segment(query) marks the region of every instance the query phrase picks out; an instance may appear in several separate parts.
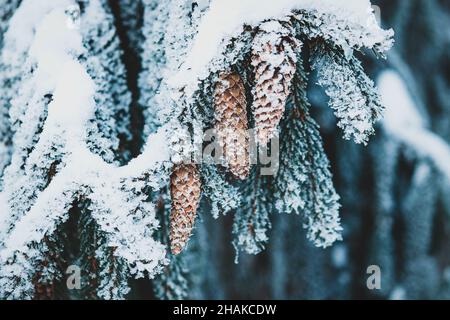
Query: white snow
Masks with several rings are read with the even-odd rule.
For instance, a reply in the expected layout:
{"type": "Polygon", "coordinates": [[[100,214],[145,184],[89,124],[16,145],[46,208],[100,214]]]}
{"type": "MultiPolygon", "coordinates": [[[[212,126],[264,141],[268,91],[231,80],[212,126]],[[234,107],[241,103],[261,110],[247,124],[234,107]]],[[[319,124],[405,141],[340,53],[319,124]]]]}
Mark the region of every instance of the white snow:
{"type": "Polygon", "coordinates": [[[130,161],[127,165],[123,167],[117,168],[117,172],[120,176],[125,177],[130,177],[137,176],[143,172],[147,171],[155,167],[159,163],[170,162],[170,154],[168,145],[169,137],[169,133],[167,126],[162,126],[154,135],[150,135],[144,148],[142,153],[136,158],[130,161]]]}
{"type": "Polygon", "coordinates": [[[36,29],[38,25],[49,12],[56,8],[66,8],[74,4],[74,0],[23,0],[21,4],[10,21],[8,31],[4,34],[5,48],[3,52],[3,59],[11,63],[20,63],[21,56],[26,54],[33,40],[36,29]]]}
{"type": "Polygon", "coordinates": [[[0,192],[0,243],[4,242],[3,241],[3,237],[7,234],[7,225],[6,221],[9,214],[9,207],[8,207],[6,195],[2,192],[0,192]]]}
{"type": "Polygon", "coordinates": [[[404,81],[397,72],[389,70],[382,73],[378,79],[378,85],[382,100],[386,108],[385,118],[383,122],[383,126],[387,133],[391,135],[409,147],[420,157],[427,158],[432,161],[437,168],[450,180],[450,147],[447,142],[437,135],[427,129],[426,125],[413,100],[404,81]]]}
{"type": "Polygon", "coordinates": [[[375,19],[369,0],[254,0],[213,0],[207,12],[200,23],[194,43],[180,72],[171,79],[170,83],[175,86],[182,87],[192,83],[196,83],[199,79],[204,79],[208,74],[208,64],[222,52],[224,41],[240,34],[244,25],[255,26],[265,20],[273,18],[283,18],[294,10],[315,10],[319,12],[333,14],[344,19],[367,26],[372,25],[375,19]]]}
{"type": "MultiPolygon", "coordinates": [[[[134,266],[133,273],[141,277],[146,270],[152,277],[165,261],[165,247],[151,236],[158,224],[152,203],[146,202],[145,194],[140,197],[132,194],[131,190],[158,185],[166,174],[161,173],[160,167],[170,160],[168,148],[167,127],[163,127],[156,133],[150,136],[143,153],[124,167],[118,167],[105,161],[99,156],[89,150],[86,139],[88,121],[93,117],[95,108],[94,96],[96,91],[95,83],[77,59],[83,49],[80,30],[71,27],[65,7],[58,7],[46,13],[41,22],[33,21],[33,37],[19,44],[29,47],[29,58],[38,65],[33,76],[36,91],[53,92],[53,100],[48,106],[48,115],[38,142],[29,157],[28,161],[38,166],[42,162],[45,169],[49,150],[59,143],[58,147],[63,149],[62,169],[54,176],[51,182],[43,192],[37,194],[37,198],[30,210],[16,221],[13,229],[9,234],[2,231],[10,225],[2,222],[8,217],[8,205],[4,193],[0,193],[0,232],[6,236],[0,258],[4,261],[18,252],[22,252],[32,259],[30,243],[38,242],[47,234],[52,234],[57,226],[67,218],[67,213],[75,199],[81,194],[92,197],[91,201],[99,206],[91,208],[93,216],[101,228],[108,236],[108,246],[117,247],[116,254],[121,256],[134,266]]],[[[30,5],[30,1],[24,3],[29,16],[30,5]]]]}
{"type": "MultiPolygon", "coordinates": [[[[104,206],[105,210],[109,210],[106,214],[101,211],[95,217],[102,228],[106,225],[115,230],[110,232],[110,237],[119,243],[109,243],[109,245],[118,247],[117,254],[128,260],[130,264],[137,263],[137,274],[147,271],[152,275],[158,270],[159,264],[165,262],[165,247],[152,238],[149,234],[143,236],[148,228],[152,226],[151,222],[155,223],[154,214],[147,214],[145,218],[148,222],[133,223],[133,215],[129,214],[128,206],[134,206],[126,197],[127,193],[122,191],[123,180],[141,176],[144,172],[150,172],[169,160],[169,154],[166,143],[167,139],[166,128],[162,127],[158,132],[150,136],[144,152],[126,166],[119,168],[105,162],[98,156],[92,153],[83,145],[73,146],[72,154],[67,161],[67,166],[59,173],[55,177],[52,182],[40,195],[32,208],[15,226],[13,231],[5,242],[5,248],[1,253],[1,258],[5,259],[13,255],[17,251],[27,252],[27,245],[34,241],[39,242],[47,233],[52,234],[56,226],[56,222],[62,220],[73,200],[74,194],[88,187],[94,191],[93,200],[104,206]],[[147,265],[142,265],[142,261],[146,261],[147,265]]],[[[158,176],[147,182],[150,186],[158,182],[158,176]]],[[[153,205],[145,203],[144,199],[135,199],[141,205],[153,205]]]]}
{"type": "Polygon", "coordinates": [[[79,144],[86,131],[86,124],[93,115],[95,104],[93,97],[95,90],[95,84],[79,62],[73,59],[83,51],[82,38],[78,30],[71,28],[67,21],[68,17],[64,8],[57,8],[48,14],[42,22],[38,25],[34,39],[29,51],[29,58],[38,63],[35,75],[35,81],[36,91],[43,92],[47,89],[53,91],[53,100],[48,107],[48,115],[45,127],[40,139],[41,140],[36,149],[55,134],[55,128],[64,128],[68,136],[67,142],[73,144],[79,144]]]}
{"type": "Polygon", "coordinates": [[[94,116],[94,103],[93,96],[95,92],[95,87],[94,83],[82,66],[78,62],[72,61],[68,61],[60,66],[61,76],[58,80],[58,84],[54,93],[54,100],[48,107],[50,117],[46,120],[49,122],[53,120],[66,131],[72,135],[76,135],[76,137],[72,136],[68,137],[68,142],[73,143],[73,138],[79,138],[76,142],[81,143],[80,139],[85,135],[86,129],[86,124],[90,118],[94,116]]]}
{"type": "MultiPolygon", "coordinates": [[[[81,36],[77,30],[69,27],[67,23],[68,16],[65,13],[64,8],[58,8],[49,13],[41,23],[37,24],[36,33],[28,54],[30,58],[38,63],[40,75],[48,78],[53,75],[56,78],[63,76],[68,71],[60,67],[73,60],[73,56],[82,52],[83,48],[81,36]]],[[[45,80],[42,78],[38,78],[37,84],[45,80]]],[[[56,83],[57,79],[52,79],[56,83]]]]}

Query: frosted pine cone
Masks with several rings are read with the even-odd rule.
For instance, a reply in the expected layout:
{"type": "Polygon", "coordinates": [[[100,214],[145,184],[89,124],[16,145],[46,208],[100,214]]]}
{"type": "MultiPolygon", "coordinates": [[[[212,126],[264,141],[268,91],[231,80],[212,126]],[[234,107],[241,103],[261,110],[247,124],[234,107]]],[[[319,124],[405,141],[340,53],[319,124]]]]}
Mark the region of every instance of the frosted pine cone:
{"type": "Polygon", "coordinates": [[[215,107],[216,131],[218,136],[219,144],[223,151],[224,158],[228,166],[230,171],[236,178],[243,179],[248,177],[250,169],[249,140],[248,125],[245,90],[243,82],[240,76],[236,73],[222,73],[215,87],[215,107]]]}
{"type": "Polygon", "coordinates": [[[301,45],[294,36],[294,31],[289,25],[285,24],[284,25],[277,21],[269,21],[260,25],[259,30],[254,40],[252,50],[252,65],[255,71],[255,86],[253,90],[254,102],[252,108],[254,114],[255,120],[257,139],[258,143],[265,145],[277,132],[277,128],[284,113],[286,101],[291,92],[291,83],[296,71],[297,58],[296,51],[301,45]]]}
{"type": "Polygon", "coordinates": [[[200,200],[201,192],[201,187],[200,176],[196,165],[187,165],[181,164],[174,167],[171,177],[171,189],[172,207],[170,221],[170,233],[171,249],[172,253],[176,255],[182,252],[186,245],[191,235],[194,225],[197,213],[197,208],[200,200]]]}

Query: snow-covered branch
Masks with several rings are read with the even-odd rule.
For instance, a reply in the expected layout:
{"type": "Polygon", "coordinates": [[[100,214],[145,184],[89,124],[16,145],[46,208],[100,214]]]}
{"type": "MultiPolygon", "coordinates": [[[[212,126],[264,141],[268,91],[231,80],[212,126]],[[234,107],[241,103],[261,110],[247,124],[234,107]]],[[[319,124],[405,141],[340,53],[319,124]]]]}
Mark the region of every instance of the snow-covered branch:
{"type": "Polygon", "coordinates": [[[405,83],[397,72],[389,70],[382,73],[378,79],[378,85],[383,103],[386,107],[386,114],[383,123],[383,127],[387,134],[391,136],[416,154],[418,158],[427,159],[433,163],[435,167],[445,175],[448,180],[450,180],[450,147],[446,141],[428,129],[409,92],[405,83]]]}
{"type": "MultiPolygon", "coordinates": [[[[392,31],[385,31],[380,28],[376,20],[368,0],[351,1],[347,0],[249,0],[245,1],[235,0],[225,1],[213,0],[207,12],[200,23],[197,35],[184,63],[179,72],[169,81],[172,85],[179,88],[186,87],[187,92],[194,92],[199,83],[211,74],[221,69],[227,47],[232,39],[237,37],[244,31],[244,27],[256,28],[263,21],[274,19],[288,19],[295,11],[303,10],[317,14],[315,22],[320,21],[319,25],[328,36],[339,40],[342,45],[342,39],[346,39],[340,31],[347,30],[347,39],[346,46],[351,46],[357,48],[379,46],[381,52],[388,50],[392,44],[392,31]],[[338,21],[347,27],[339,27],[338,21]]],[[[317,30],[312,35],[317,34],[317,30]]]]}
{"type": "MultiPolygon", "coordinates": [[[[90,150],[88,144],[88,123],[95,115],[96,102],[95,97],[98,87],[78,58],[83,53],[82,36],[79,29],[73,28],[64,1],[63,5],[55,5],[38,25],[27,59],[36,66],[30,78],[37,95],[49,92],[52,96],[47,108],[47,114],[39,139],[27,160],[22,180],[31,179],[41,181],[40,190],[33,191],[33,196],[23,200],[22,208],[30,208],[24,212],[5,204],[3,199],[14,200],[16,193],[7,188],[2,196],[2,230],[10,229],[3,242],[4,246],[0,258],[2,264],[7,264],[13,257],[23,254],[29,258],[26,263],[31,264],[43,254],[31,248],[47,236],[51,236],[59,225],[68,219],[68,213],[75,199],[89,199],[93,218],[106,236],[108,246],[115,249],[115,254],[129,263],[131,273],[142,277],[145,272],[152,277],[165,262],[165,247],[151,236],[159,224],[155,217],[154,205],[148,202],[143,189],[150,187],[159,188],[167,182],[164,165],[170,159],[167,147],[167,127],[163,127],[156,133],[150,136],[142,154],[127,165],[121,167],[105,162],[101,157],[90,150]],[[57,163],[57,172],[51,173],[53,163],[57,163]]],[[[14,279],[8,282],[11,275],[4,274],[1,291],[3,297],[14,291],[14,279]]],[[[17,167],[7,168],[11,178],[15,177],[17,167]]],[[[22,181],[9,181],[11,185],[22,181]]],[[[20,185],[26,189],[34,186],[20,185]]]]}

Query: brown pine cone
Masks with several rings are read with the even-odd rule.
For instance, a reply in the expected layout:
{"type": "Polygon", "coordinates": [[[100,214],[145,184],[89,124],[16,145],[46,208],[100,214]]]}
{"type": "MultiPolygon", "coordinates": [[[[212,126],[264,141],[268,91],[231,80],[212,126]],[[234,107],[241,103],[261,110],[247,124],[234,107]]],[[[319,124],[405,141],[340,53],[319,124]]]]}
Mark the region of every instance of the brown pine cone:
{"type": "Polygon", "coordinates": [[[243,82],[239,74],[233,72],[231,73],[222,73],[215,87],[215,109],[216,129],[219,144],[222,149],[224,158],[231,173],[238,179],[244,179],[248,177],[250,169],[249,137],[245,90],[243,82]]]}
{"type": "Polygon", "coordinates": [[[271,138],[277,133],[277,128],[284,113],[286,101],[291,92],[291,83],[296,71],[297,58],[296,51],[300,46],[294,35],[295,34],[291,26],[286,23],[283,24],[277,21],[269,21],[260,25],[259,30],[254,40],[252,48],[252,63],[255,73],[255,86],[253,90],[254,102],[252,108],[254,114],[256,127],[257,141],[262,145],[266,145],[271,138]]]}
{"type": "Polygon", "coordinates": [[[181,164],[174,167],[171,177],[171,189],[172,207],[170,219],[170,234],[171,250],[174,255],[181,253],[184,249],[191,235],[194,225],[197,213],[197,208],[200,200],[201,192],[201,184],[200,177],[197,166],[192,164],[181,164]]]}

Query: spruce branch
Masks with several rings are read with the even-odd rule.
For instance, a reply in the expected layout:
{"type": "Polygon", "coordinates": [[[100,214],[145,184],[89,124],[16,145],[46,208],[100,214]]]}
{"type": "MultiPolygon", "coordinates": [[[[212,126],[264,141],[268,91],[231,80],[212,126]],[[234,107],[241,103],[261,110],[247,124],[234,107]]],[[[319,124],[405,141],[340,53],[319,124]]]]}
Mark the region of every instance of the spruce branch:
{"type": "Polygon", "coordinates": [[[264,248],[269,239],[268,232],[271,228],[271,224],[269,216],[270,212],[270,200],[271,178],[266,176],[261,176],[258,168],[254,168],[249,178],[242,187],[241,192],[242,196],[241,205],[236,211],[234,216],[233,229],[234,238],[233,243],[236,253],[236,262],[238,262],[239,254],[241,250],[254,255],[259,254],[264,248]]]}
{"type": "Polygon", "coordinates": [[[367,144],[370,135],[374,134],[374,126],[381,118],[385,107],[381,103],[379,95],[372,80],[365,74],[360,62],[352,55],[347,58],[341,50],[323,41],[316,41],[312,46],[312,67],[318,71],[318,84],[325,88],[326,93],[330,99],[329,103],[339,121],[338,125],[344,132],[344,138],[348,140],[352,139],[357,143],[367,144]]]}
{"type": "Polygon", "coordinates": [[[282,137],[281,156],[282,154],[280,169],[275,180],[275,189],[276,207],[280,212],[301,214],[304,219],[304,227],[307,231],[307,237],[318,247],[328,247],[341,238],[342,227],[340,226],[339,209],[339,198],[333,186],[329,162],[325,153],[318,126],[308,113],[309,104],[306,94],[306,74],[300,65],[297,75],[294,79],[293,104],[290,114],[286,119],[282,137]]]}

